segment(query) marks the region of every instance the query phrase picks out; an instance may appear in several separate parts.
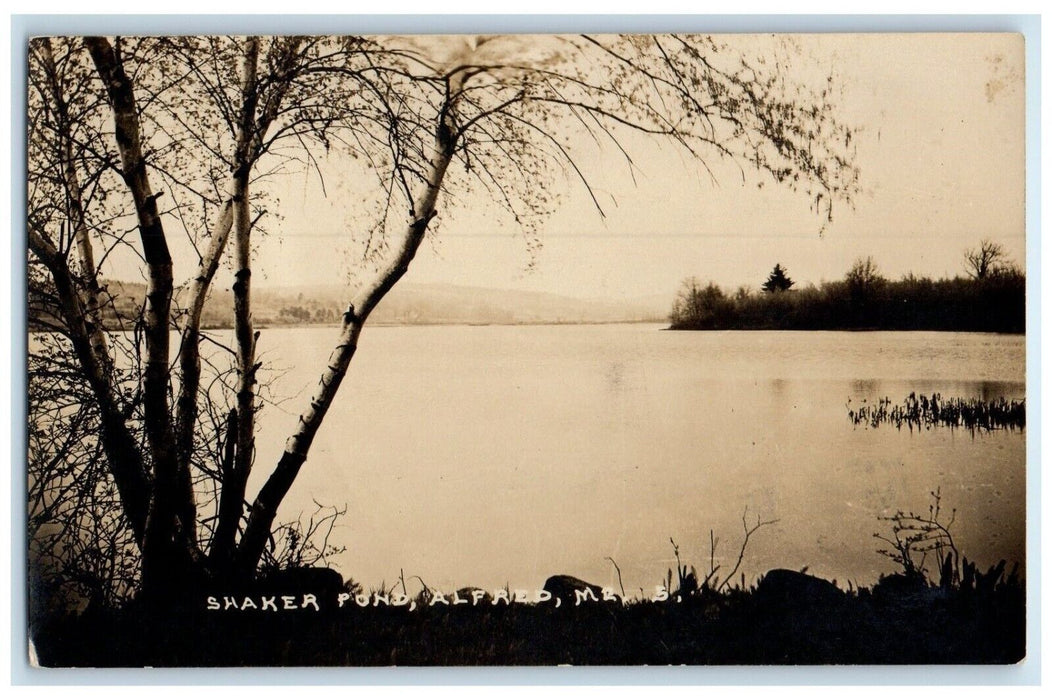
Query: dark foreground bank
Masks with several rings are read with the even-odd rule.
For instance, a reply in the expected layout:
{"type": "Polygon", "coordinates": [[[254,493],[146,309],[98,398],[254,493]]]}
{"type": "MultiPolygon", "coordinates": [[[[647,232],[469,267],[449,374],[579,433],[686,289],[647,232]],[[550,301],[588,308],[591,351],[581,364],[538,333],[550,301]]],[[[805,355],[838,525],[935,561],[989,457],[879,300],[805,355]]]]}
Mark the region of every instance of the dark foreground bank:
{"type": "Polygon", "coordinates": [[[464,604],[430,603],[425,595],[417,598],[415,607],[384,604],[362,606],[330,592],[305,606],[302,593],[268,606],[264,596],[250,596],[253,602],[210,611],[207,596],[151,612],[133,605],[122,610],[94,610],[79,616],[42,622],[33,632],[40,664],[61,667],[222,666],[272,666],[736,664],[1011,664],[1025,656],[1025,588],[1017,577],[1000,575],[950,587],[933,586],[898,575],[887,577],[871,589],[843,591],[826,581],[796,572],[775,569],[755,585],[717,593],[704,589],[663,601],[606,602],[588,597],[580,603],[565,590],[561,602],[523,603],[464,593],[464,604]]]}

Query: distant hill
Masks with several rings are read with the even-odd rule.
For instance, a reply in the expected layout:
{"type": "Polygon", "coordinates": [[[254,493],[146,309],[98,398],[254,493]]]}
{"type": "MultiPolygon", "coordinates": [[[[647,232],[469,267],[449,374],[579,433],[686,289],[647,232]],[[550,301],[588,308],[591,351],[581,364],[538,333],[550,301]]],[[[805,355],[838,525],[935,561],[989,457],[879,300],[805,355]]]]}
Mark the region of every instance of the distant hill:
{"type": "MultiPolygon", "coordinates": [[[[638,321],[662,321],[666,319],[670,302],[666,296],[618,301],[575,298],[546,293],[437,284],[405,284],[396,286],[379,304],[370,318],[371,322],[406,324],[515,324],[538,323],[596,323],[638,321]]],[[[305,290],[282,290],[288,298],[290,292],[309,298],[328,299],[341,310],[346,304],[344,292],[336,288],[305,290]]]]}
{"type": "MultiPolygon", "coordinates": [[[[672,299],[667,294],[621,300],[583,299],[538,292],[482,288],[443,284],[405,284],[397,285],[380,303],[370,317],[370,323],[407,325],[420,324],[539,324],[566,323],[662,322],[666,320],[672,299]]],[[[253,317],[256,325],[261,326],[336,323],[347,304],[348,292],[345,287],[333,285],[282,286],[253,288],[253,317]]],[[[201,322],[206,327],[227,327],[233,324],[231,290],[219,288],[213,290],[205,306],[201,322]]],[[[133,316],[141,305],[145,295],[145,284],[111,281],[106,284],[120,315],[133,316]]],[[[184,303],[185,288],[175,293],[180,304],[184,303]]]]}

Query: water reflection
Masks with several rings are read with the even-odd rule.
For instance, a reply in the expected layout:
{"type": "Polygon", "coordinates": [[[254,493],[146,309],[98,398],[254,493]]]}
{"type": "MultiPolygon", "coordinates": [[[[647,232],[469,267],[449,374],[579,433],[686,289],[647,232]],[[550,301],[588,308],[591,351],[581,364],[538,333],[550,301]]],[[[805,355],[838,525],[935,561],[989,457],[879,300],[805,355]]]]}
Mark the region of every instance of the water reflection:
{"type": "Polygon", "coordinates": [[[852,382],[852,391],[854,396],[861,397],[870,397],[878,395],[881,382],[875,379],[857,379],[852,382]]]}
{"type": "Polygon", "coordinates": [[[1016,400],[1025,398],[1025,384],[1018,382],[1010,382],[985,380],[976,383],[975,394],[976,397],[985,401],[991,401],[1001,398],[1016,400]]]}

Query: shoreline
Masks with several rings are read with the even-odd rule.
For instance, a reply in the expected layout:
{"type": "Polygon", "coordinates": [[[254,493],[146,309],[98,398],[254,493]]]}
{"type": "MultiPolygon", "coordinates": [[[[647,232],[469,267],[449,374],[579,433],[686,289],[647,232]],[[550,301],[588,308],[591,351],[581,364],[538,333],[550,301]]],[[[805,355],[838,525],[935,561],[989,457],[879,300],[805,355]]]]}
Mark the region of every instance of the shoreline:
{"type": "Polygon", "coordinates": [[[520,601],[515,594],[461,590],[449,595],[374,593],[353,599],[348,592],[252,593],[252,597],[203,600],[189,597],[158,608],[133,603],[121,609],[90,609],[81,614],[43,620],[31,626],[31,643],[42,667],[292,666],[574,665],[911,664],[1014,664],[1026,657],[1026,583],[1014,573],[1005,576],[1003,563],[985,573],[972,572],[959,582],[934,585],[899,574],[884,576],[873,587],[842,590],[829,581],[786,569],[769,570],[757,583],[718,590],[690,585],[660,599],[627,600],[615,595],[598,595],[584,581],[556,576],[544,584],[547,595],[520,601]],[[551,581],[561,578],[577,583],[577,588],[560,589],[551,581]]]}

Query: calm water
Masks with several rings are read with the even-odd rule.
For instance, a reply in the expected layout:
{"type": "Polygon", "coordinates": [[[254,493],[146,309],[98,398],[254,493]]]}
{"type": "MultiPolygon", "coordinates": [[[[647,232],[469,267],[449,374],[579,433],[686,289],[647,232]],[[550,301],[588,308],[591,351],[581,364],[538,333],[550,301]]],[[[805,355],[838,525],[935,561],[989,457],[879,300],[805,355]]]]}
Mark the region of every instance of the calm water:
{"type": "MultiPolygon", "coordinates": [[[[873,533],[888,530],[877,518],[900,509],[927,510],[929,490],[941,487],[945,507],[958,509],[954,533],[962,553],[982,563],[1024,559],[1025,435],[1017,433],[978,434],[944,428],[925,432],[854,428],[847,419],[847,403],[886,396],[897,402],[913,391],[964,397],[1024,397],[1025,350],[1023,337],[945,333],[663,332],[651,325],[512,327],[367,327],[347,379],[283,508],[283,520],[314,510],[313,500],[349,508],[334,538],[348,550],[330,564],[369,587],[396,580],[400,569],[432,586],[539,587],[548,575],[566,572],[600,584],[618,586],[610,556],[621,566],[626,591],[653,590],[673,561],[670,536],[680,545],[682,560],[708,569],[710,528],[718,538],[717,558],[726,573],[733,567],[742,538],[742,513],[780,522],[753,535],[742,567],[749,579],[772,567],[808,568],[817,575],[869,585],[895,565],[877,554],[873,533]]],[[[337,334],[333,328],[264,329],[259,346],[273,373],[273,395],[293,397],[279,407],[266,407],[257,444],[255,488],[277,459],[337,334]]]]}

